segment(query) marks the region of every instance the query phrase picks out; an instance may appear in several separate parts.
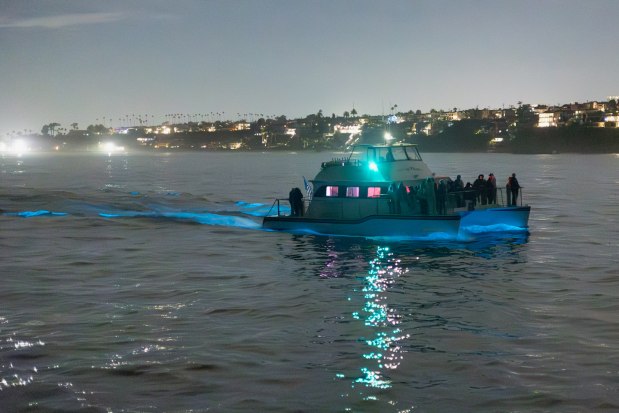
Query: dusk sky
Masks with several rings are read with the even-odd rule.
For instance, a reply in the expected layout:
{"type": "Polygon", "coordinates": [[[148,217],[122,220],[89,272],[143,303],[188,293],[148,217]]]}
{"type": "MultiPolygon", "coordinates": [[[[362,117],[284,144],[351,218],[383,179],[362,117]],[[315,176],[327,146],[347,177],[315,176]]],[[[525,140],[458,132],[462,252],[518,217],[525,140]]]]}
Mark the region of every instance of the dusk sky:
{"type": "Polygon", "coordinates": [[[0,0],[0,137],[13,130],[41,130],[42,125],[56,121],[68,129],[74,121],[82,128],[105,121],[106,126],[118,126],[126,115],[148,114],[159,123],[170,113],[205,114],[222,111],[226,120],[252,113],[302,118],[321,109],[326,116],[356,109],[359,114],[381,114],[397,103],[400,111],[440,109],[515,106],[518,102],[552,104],[605,99],[610,95],[619,95],[619,23],[619,0],[497,0],[493,1],[439,0],[220,0],[0,0]]]}

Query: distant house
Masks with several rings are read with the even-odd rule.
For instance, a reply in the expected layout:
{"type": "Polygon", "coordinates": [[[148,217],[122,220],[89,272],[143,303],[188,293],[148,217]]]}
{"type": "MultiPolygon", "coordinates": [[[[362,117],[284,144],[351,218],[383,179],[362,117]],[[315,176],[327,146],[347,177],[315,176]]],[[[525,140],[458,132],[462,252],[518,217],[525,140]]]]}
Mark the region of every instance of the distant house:
{"type": "Polygon", "coordinates": [[[550,110],[550,109],[538,114],[538,122],[537,127],[543,128],[544,127],[557,127],[559,124],[561,111],[557,110],[550,110]]]}
{"type": "Polygon", "coordinates": [[[551,107],[542,112],[538,113],[538,120],[537,127],[553,127],[564,126],[569,120],[573,118],[574,112],[570,108],[566,107],[551,107]]]}

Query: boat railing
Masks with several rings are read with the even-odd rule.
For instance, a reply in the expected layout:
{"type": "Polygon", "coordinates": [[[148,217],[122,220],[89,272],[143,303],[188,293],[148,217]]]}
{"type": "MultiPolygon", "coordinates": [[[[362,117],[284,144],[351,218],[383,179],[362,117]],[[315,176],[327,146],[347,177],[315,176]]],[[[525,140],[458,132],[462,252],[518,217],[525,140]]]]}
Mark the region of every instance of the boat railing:
{"type": "MultiPolygon", "coordinates": [[[[491,202],[476,190],[466,190],[462,191],[448,192],[443,205],[443,201],[438,197],[436,199],[436,214],[442,215],[443,214],[450,215],[463,208],[471,210],[481,206],[497,206],[502,207],[523,206],[523,187],[520,187],[515,204],[509,192],[506,188],[497,188],[496,199],[491,202]]],[[[374,198],[375,202],[373,209],[375,209],[375,214],[380,214],[385,213],[397,215],[433,215],[435,212],[427,210],[427,203],[422,199],[418,199],[412,203],[408,200],[402,200],[398,201],[389,195],[382,196],[378,198],[374,198]]],[[[288,198],[276,198],[265,216],[293,216],[288,198]]],[[[332,204],[331,208],[334,210],[340,210],[341,215],[344,215],[344,210],[349,204],[346,203],[347,198],[342,198],[338,206],[332,204]]],[[[307,212],[310,201],[308,198],[303,198],[303,210],[307,212]]]]}
{"type": "Polygon", "coordinates": [[[449,192],[448,197],[455,206],[457,208],[467,207],[469,209],[473,209],[477,206],[482,205],[496,205],[502,207],[519,206],[523,206],[523,187],[520,186],[516,199],[512,199],[512,193],[505,188],[496,188],[496,192],[493,199],[489,196],[488,192],[484,192],[473,189],[460,191],[449,192]]]}
{"type": "Polygon", "coordinates": [[[357,159],[349,158],[335,158],[330,161],[322,162],[321,164],[321,168],[325,169],[323,168],[338,166],[359,166],[361,165],[361,161],[357,159]]]}
{"type": "MultiPolygon", "coordinates": [[[[276,198],[265,216],[275,216],[279,217],[284,216],[293,216],[292,211],[290,206],[290,202],[288,198],[276,198]]],[[[307,211],[307,207],[309,203],[309,199],[303,198],[303,211],[307,211]]]]}
{"type": "MultiPolygon", "coordinates": [[[[284,199],[276,198],[267,213],[266,216],[273,216],[273,215],[277,216],[281,216],[280,202],[284,199]],[[275,208],[276,214],[272,212],[275,208]]],[[[288,200],[285,201],[288,202],[288,200]]]]}

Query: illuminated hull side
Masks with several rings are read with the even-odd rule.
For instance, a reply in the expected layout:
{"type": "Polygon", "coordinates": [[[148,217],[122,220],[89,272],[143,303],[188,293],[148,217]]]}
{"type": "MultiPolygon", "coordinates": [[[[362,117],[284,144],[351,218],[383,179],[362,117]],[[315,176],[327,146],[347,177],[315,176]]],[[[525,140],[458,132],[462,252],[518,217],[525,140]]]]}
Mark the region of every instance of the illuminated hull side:
{"type": "Polygon", "coordinates": [[[528,228],[528,223],[531,207],[529,206],[524,206],[520,207],[504,207],[480,209],[471,211],[462,211],[458,213],[462,216],[460,227],[465,230],[477,227],[494,227],[498,229],[524,229],[528,228]]]}
{"type": "Polygon", "coordinates": [[[278,231],[319,234],[324,235],[339,235],[363,237],[427,238],[429,237],[456,238],[458,234],[461,219],[460,215],[438,216],[408,216],[374,215],[355,220],[322,219],[316,218],[277,216],[266,216],[263,221],[263,228],[278,231]]]}

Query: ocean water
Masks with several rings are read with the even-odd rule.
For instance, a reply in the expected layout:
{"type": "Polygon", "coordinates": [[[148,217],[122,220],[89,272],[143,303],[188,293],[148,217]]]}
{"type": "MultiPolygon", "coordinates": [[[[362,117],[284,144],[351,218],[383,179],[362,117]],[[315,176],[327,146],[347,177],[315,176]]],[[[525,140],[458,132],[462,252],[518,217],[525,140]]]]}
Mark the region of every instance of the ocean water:
{"type": "Polygon", "coordinates": [[[524,189],[524,202],[532,205],[529,231],[482,232],[459,240],[400,241],[301,235],[262,231],[259,222],[273,201],[315,174],[321,162],[341,153],[256,153],[58,154],[0,156],[0,412],[588,412],[619,410],[619,155],[425,154],[424,159],[435,172],[472,181],[480,173],[494,173],[501,186],[514,171],[524,189]]]}

